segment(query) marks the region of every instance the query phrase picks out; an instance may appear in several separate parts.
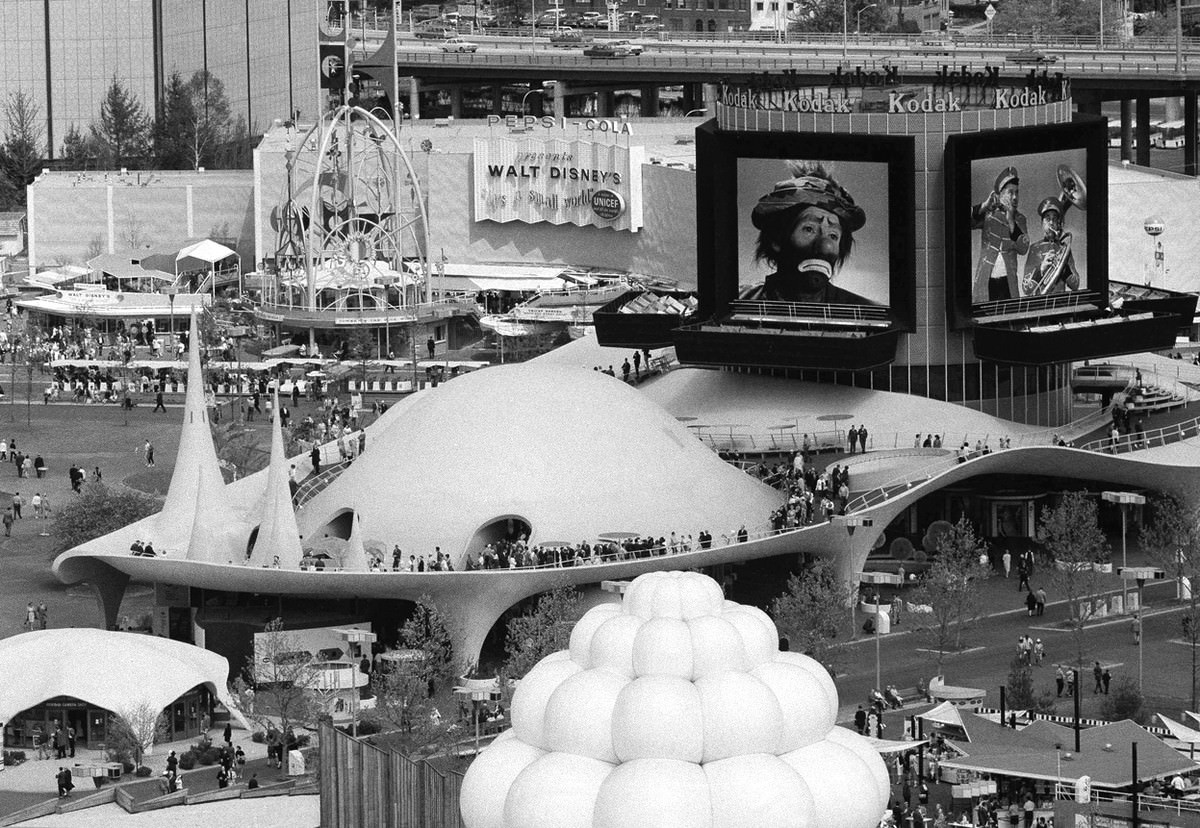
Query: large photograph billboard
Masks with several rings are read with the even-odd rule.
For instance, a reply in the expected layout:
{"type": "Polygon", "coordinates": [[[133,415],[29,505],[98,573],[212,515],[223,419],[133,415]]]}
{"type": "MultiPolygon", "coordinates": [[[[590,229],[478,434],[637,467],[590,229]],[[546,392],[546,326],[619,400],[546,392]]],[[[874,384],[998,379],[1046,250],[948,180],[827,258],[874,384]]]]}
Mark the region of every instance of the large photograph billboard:
{"type": "Polygon", "coordinates": [[[846,321],[861,319],[888,321],[896,330],[911,330],[915,318],[914,270],[913,141],[909,136],[740,132],[718,130],[707,125],[697,133],[697,227],[701,316],[724,316],[738,300],[783,303],[770,308],[771,315],[846,321]]]}
{"type": "Polygon", "coordinates": [[[1106,202],[1107,176],[1104,123],[1100,120],[953,137],[947,144],[947,283],[952,315],[960,322],[1009,314],[1055,302],[1076,300],[1104,304],[1107,287],[1106,237],[1107,215],[1106,202]]]}
{"type": "Polygon", "coordinates": [[[740,158],[737,163],[738,213],[743,219],[738,232],[739,298],[821,304],[890,306],[888,165],[884,162],[838,161],[826,158],[804,159],[740,158]]]}

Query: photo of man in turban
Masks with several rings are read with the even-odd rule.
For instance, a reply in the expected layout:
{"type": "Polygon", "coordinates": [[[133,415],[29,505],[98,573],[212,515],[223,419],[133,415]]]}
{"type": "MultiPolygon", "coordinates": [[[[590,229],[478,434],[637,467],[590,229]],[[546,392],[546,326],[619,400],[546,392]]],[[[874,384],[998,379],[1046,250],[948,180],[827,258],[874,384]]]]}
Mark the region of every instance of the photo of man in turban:
{"type": "Polygon", "coordinates": [[[1005,300],[1016,298],[1019,273],[1018,256],[1027,254],[1030,244],[1027,229],[1026,217],[1019,210],[1019,177],[1015,167],[1007,166],[996,177],[992,190],[983,202],[971,208],[971,228],[981,230],[979,257],[974,276],[972,296],[974,302],[1005,300]]]}
{"type": "Polygon", "coordinates": [[[756,261],[765,263],[774,269],[763,282],[744,291],[741,299],[848,305],[876,305],[873,301],[838,286],[833,281],[850,255],[854,245],[854,234],[866,225],[866,213],[820,162],[791,161],[787,163],[792,177],[775,183],[770,192],[759,198],[751,213],[751,222],[759,232],[754,254],[756,261]]]}

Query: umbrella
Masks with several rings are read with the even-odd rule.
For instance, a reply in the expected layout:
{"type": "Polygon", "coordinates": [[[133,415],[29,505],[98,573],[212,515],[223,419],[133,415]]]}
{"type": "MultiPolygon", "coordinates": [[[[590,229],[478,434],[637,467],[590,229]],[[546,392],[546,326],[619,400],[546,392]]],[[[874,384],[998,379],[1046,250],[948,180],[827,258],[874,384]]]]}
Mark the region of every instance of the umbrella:
{"type": "Polygon", "coordinates": [[[325,377],[328,375],[324,372],[319,370],[314,370],[307,373],[306,376],[311,377],[325,377]]]}

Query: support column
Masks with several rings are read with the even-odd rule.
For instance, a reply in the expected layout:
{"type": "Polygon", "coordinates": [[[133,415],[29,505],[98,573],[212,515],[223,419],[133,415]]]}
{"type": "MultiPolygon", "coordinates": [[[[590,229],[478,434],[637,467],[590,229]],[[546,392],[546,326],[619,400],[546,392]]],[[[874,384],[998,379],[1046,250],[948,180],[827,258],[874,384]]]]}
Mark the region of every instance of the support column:
{"type": "Polygon", "coordinates": [[[562,119],[566,117],[566,100],[568,92],[568,87],[566,83],[562,81],[558,81],[554,83],[553,96],[553,116],[557,119],[562,119]]]}
{"type": "Polygon", "coordinates": [[[690,83],[684,83],[682,89],[681,105],[683,110],[681,114],[685,114],[701,107],[703,105],[697,104],[697,99],[702,100],[702,93],[699,89],[700,84],[690,83]]]}
{"type": "Polygon", "coordinates": [[[615,94],[613,90],[601,90],[596,93],[596,116],[600,118],[608,118],[612,117],[615,109],[615,94]]]}
{"type": "Polygon", "coordinates": [[[1192,91],[1184,97],[1184,121],[1185,125],[1184,138],[1184,174],[1193,176],[1197,175],[1197,127],[1198,115],[1197,96],[1192,91]]]}
{"type": "Polygon", "coordinates": [[[659,113],[659,87],[656,85],[642,85],[640,92],[640,113],[642,118],[656,117],[659,113]]]}
{"type": "Polygon", "coordinates": [[[1122,99],[1120,103],[1120,121],[1121,125],[1120,148],[1120,157],[1122,161],[1133,161],[1133,108],[1131,99],[1122,99]]]}
{"type": "Polygon", "coordinates": [[[409,78],[409,114],[412,120],[416,121],[420,119],[420,82],[418,78],[414,76],[409,78]]]}
{"type": "Polygon", "coordinates": [[[1150,99],[1147,95],[1137,96],[1136,103],[1136,146],[1135,151],[1136,163],[1141,166],[1150,166],[1150,99]]]}
{"type": "Polygon", "coordinates": [[[492,113],[496,115],[503,115],[503,86],[498,83],[491,86],[492,96],[492,113]]]}
{"type": "Polygon", "coordinates": [[[454,86],[449,90],[450,102],[450,116],[456,120],[462,118],[463,91],[461,86],[454,86]]]}
{"type": "Polygon", "coordinates": [[[718,99],[719,89],[717,85],[706,83],[702,85],[703,93],[703,102],[702,106],[707,109],[709,114],[715,115],[716,109],[715,107],[718,99]]]}

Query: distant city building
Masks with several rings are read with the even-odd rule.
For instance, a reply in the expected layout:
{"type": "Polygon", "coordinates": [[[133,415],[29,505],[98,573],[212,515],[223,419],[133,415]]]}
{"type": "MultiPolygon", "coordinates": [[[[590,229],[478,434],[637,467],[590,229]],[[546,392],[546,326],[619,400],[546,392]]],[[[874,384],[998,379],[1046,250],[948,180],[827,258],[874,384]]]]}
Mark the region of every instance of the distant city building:
{"type": "Polygon", "coordinates": [[[112,0],[10,0],[4,4],[5,25],[0,32],[0,100],[7,100],[12,93],[25,92],[38,107],[51,160],[59,155],[64,137],[74,125],[83,131],[98,117],[105,92],[115,77],[153,114],[171,73],[177,71],[186,78],[203,69],[222,82],[235,119],[241,117],[251,132],[261,131],[275,119],[289,119],[299,113],[312,119],[318,111],[317,27],[324,5],[320,0],[112,0]]]}

